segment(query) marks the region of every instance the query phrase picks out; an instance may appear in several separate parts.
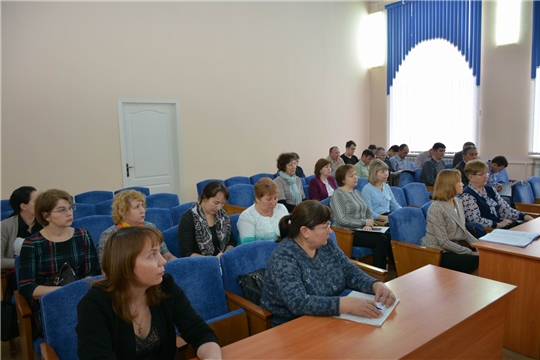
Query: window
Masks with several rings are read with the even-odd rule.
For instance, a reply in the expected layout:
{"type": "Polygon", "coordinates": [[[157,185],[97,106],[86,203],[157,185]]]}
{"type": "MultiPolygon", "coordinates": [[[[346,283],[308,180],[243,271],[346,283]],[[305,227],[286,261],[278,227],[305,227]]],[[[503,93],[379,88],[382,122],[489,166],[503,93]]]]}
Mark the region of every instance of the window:
{"type": "Polygon", "coordinates": [[[530,155],[540,155],[540,82],[536,76],[539,71],[540,65],[540,2],[534,0],[533,7],[533,23],[532,46],[532,64],[531,68],[532,88],[531,92],[532,96],[531,102],[532,106],[531,113],[531,128],[530,151],[530,155]]]}

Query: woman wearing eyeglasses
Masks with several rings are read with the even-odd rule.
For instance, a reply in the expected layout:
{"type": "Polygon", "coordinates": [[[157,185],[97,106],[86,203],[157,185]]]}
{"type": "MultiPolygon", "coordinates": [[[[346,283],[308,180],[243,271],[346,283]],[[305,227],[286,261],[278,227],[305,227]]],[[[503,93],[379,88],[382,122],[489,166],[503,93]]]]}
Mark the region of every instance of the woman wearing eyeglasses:
{"type": "MultiPolygon", "coordinates": [[[[115,225],[112,226],[107,229],[101,234],[97,251],[100,264],[101,261],[105,244],[109,236],[120,228],[132,226],[144,226],[153,228],[157,227],[152,223],[144,221],[145,219],[146,208],[145,195],[138,191],[134,190],[124,190],[115,195],[112,205],[112,219],[115,225]]],[[[169,262],[177,258],[170,253],[165,243],[162,241],[160,248],[161,255],[169,262]]]]}
{"type": "Polygon", "coordinates": [[[467,222],[479,223],[485,228],[509,228],[518,225],[514,222],[518,220],[525,221],[531,221],[532,217],[510,207],[507,202],[503,200],[496,190],[492,187],[487,185],[489,174],[487,164],[479,160],[470,160],[466,165],[463,171],[469,180],[469,184],[465,188],[461,197],[467,222]]]}
{"type": "Polygon", "coordinates": [[[34,338],[39,334],[38,330],[41,322],[39,307],[39,299],[47,293],[57,290],[60,286],[48,286],[42,285],[45,281],[58,272],[66,262],[70,265],[78,278],[99,275],[100,270],[93,242],[88,232],[83,229],[76,229],[71,226],[73,219],[72,197],[65,191],[53,189],[40,193],[35,202],[35,218],[43,226],[42,230],[25,239],[22,245],[19,264],[19,291],[26,299],[32,310],[33,320],[33,332],[34,338]]]}

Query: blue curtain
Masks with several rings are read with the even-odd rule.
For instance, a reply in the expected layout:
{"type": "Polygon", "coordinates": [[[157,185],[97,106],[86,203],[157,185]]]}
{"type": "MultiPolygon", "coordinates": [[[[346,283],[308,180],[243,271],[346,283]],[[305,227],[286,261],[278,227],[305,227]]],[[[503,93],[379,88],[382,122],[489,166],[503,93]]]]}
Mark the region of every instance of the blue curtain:
{"type": "Polygon", "coordinates": [[[406,0],[386,5],[387,15],[388,39],[387,44],[388,48],[387,55],[387,94],[389,94],[395,76],[399,68],[409,51],[422,41],[439,38],[445,39],[456,46],[465,57],[476,79],[476,84],[480,85],[481,22],[482,6],[481,0],[420,1],[412,0],[406,0]]]}
{"type": "Polygon", "coordinates": [[[533,19],[532,42],[532,53],[531,74],[531,78],[534,79],[536,78],[536,70],[540,65],[540,2],[537,0],[533,4],[533,19]]]}

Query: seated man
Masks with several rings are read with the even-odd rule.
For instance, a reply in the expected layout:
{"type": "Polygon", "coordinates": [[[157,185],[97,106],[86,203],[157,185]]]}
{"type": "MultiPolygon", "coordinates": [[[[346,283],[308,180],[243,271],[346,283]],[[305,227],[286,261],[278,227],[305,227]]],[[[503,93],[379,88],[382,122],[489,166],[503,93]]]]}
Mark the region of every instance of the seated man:
{"type": "Polygon", "coordinates": [[[389,159],[387,155],[386,150],[382,147],[378,147],[374,153],[375,157],[376,158],[386,163],[389,168],[389,172],[393,172],[394,171],[392,167],[389,159]]]}
{"type": "MultiPolygon", "coordinates": [[[[452,167],[456,167],[462,159],[462,151],[456,152],[453,158],[452,167]]],[[[468,146],[477,146],[472,142],[465,142],[463,145],[462,149],[463,149],[468,146]]]]}
{"type": "Polygon", "coordinates": [[[356,149],[356,144],[354,141],[350,140],[346,142],[346,149],[345,153],[341,155],[342,160],[343,158],[344,164],[349,164],[354,165],[359,161],[358,157],[355,156],[354,153],[356,149]]]}
{"type": "Polygon", "coordinates": [[[374,153],[371,150],[367,149],[362,152],[362,154],[360,160],[355,166],[357,176],[360,178],[368,178],[369,174],[369,165],[371,161],[372,161],[374,157],[374,153]]]}
{"type": "Polygon", "coordinates": [[[437,175],[441,170],[445,169],[445,165],[442,160],[444,157],[446,148],[444,144],[438,142],[433,145],[432,149],[432,157],[425,162],[421,173],[420,182],[424,183],[427,186],[434,186],[437,175]]]}
{"type": "Polygon", "coordinates": [[[345,164],[343,159],[340,156],[340,149],[336,146],[332,146],[329,150],[329,155],[327,158],[328,161],[331,161],[331,167],[332,173],[330,175],[335,176],[336,169],[340,166],[345,164]]]}
{"type": "Polygon", "coordinates": [[[387,158],[388,160],[394,156],[396,155],[399,150],[399,146],[397,145],[391,145],[387,152],[387,158]]]}
{"type": "Polygon", "coordinates": [[[488,169],[490,174],[486,185],[494,187],[499,193],[503,187],[499,184],[504,183],[509,181],[509,179],[506,170],[508,163],[507,159],[503,156],[497,156],[490,160],[487,161],[488,169]]]}
{"type": "Polygon", "coordinates": [[[468,161],[477,159],[478,155],[478,153],[477,148],[473,145],[464,148],[462,152],[462,160],[454,168],[460,171],[461,173],[461,179],[464,186],[468,185],[469,181],[468,177],[465,175],[464,170],[465,166],[468,161]]]}
{"type": "Polygon", "coordinates": [[[294,152],[291,153],[295,156],[297,164],[295,175],[298,177],[306,178],[304,177],[306,177],[304,173],[302,168],[298,165],[299,163],[300,158],[298,154],[294,152]]]}
{"type": "Polygon", "coordinates": [[[370,144],[368,147],[368,150],[372,150],[370,151],[375,152],[377,148],[378,147],[374,144],[370,144]]]}
{"type": "Polygon", "coordinates": [[[424,164],[432,155],[432,149],[428,149],[430,150],[421,153],[417,156],[414,163],[414,167],[415,169],[420,168],[422,168],[424,164]]]}
{"type": "Polygon", "coordinates": [[[408,160],[406,158],[409,152],[409,148],[408,148],[407,144],[401,144],[398,149],[398,150],[397,154],[390,159],[391,164],[394,171],[407,170],[412,170],[408,160]]]}

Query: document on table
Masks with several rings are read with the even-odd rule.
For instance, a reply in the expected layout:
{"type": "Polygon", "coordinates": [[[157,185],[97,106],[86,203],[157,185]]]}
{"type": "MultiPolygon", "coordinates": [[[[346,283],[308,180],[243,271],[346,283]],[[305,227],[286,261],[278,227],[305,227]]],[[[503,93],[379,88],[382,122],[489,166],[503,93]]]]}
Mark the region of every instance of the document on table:
{"type": "Polygon", "coordinates": [[[374,230],[365,230],[361,228],[355,230],[358,231],[362,231],[375,232],[386,233],[384,232],[388,231],[389,227],[379,226],[373,226],[372,229],[374,230]]]}
{"type": "Polygon", "coordinates": [[[478,240],[508,245],[521,247],[525,247],[533,241],[540,236],[540,233],[526,232],[510,230],[502,229],[496,229],[491,232],[485,235],[478,240]]]}
{"type": "MultiPolygon", "coordinates": [[[[393,305],[389,307],[387,307],[379,302],[376,303],[378,307],[382,309],[383,315],[379,318],[374,318],[372,319],[361,316],[350,314],[341,314],[340,316],[336,316],[336,318],[344,319],[375,326],[380,327],[385,321],[390,314],[394,309],[399,302],[401,300],[397,298],[396,299],[393,305]]],[[[360,297],[365,299],[374,301],[376,295],[367,294],[355,291],[351,291],[351,292],[348,296],[360,297]]]]}
{"type": "Polygon", "coordinates": [[[498,186],[502,186],[501,192],[500,190],[498,195],[510,197],[512,196],[512,192],[511,185],[512,187],[512,182],[502,182],[504,183],[499,183],[495,185],[498,186]]]}

